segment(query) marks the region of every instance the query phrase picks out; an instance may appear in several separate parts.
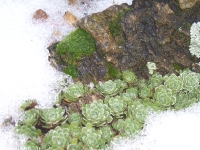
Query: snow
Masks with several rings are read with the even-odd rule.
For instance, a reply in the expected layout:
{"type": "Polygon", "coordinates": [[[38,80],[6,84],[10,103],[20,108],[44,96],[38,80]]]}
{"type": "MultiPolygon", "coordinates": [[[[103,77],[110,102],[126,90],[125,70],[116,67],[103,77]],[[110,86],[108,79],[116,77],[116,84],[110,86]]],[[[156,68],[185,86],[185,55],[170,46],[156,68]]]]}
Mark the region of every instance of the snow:
{"type": "MultiPolygon", "coordinates": [[[[59,88],[57,83],[65,78],[67,78],[70,83],[70,78],[51,67],[48,61],[48,52],[47,48],[52,42],[61,40],[65,36],[75,29],[63,19],[63,15],[66,11],[70,11],[80,19],[86,15],[104,10],[105,9],[113,4],[113,0],[93,0],[90,5],[69,6],[66,0],[31,0],[1,0],[0,3],[1,8],[0,13],[0,70],[0,125],[7,116],[12,116],[16,122],[21,113],[18,109],[23,102],[28,99],[36,99],[39,104],[39,107],[49,107],[55,102],[59,88]],[[50,17],[45,21],[36,21],[31,18],[37,9],[43,9],[50,17]],[[58,37],[54,32],[59,32],[61,33],[58,37]]],[[[200,149],[200,145],[198,141],[200,134],[200,105],[198,104],[184,111],[176,112],[167,112],[159,114],[153,114],[149,119],[142,135],[135,140],[127,139],[121,140],[121,142],[113,143],[115,145],[112,149],[116,150],[120,149],[127,150],[175,150],[180,149],[184,150],[189,149],[195,150],[200,149]]],[[[14,127],[12,125],[5,128],[0,127],[0,150],[16,150],[23,149],[23,139],[16,139],[13,131],[14,127]]],[[[116,4],[126,3],[131,4],[133,0],[114,0],[116,4]]]]}
{"type": "Polygon", "coordinates": [[[189,150],[187,149],[195,150],[199,150],[200,148],[199,137],[200,139],[200,104],[197,104],[185,110],[174,112],[175,111],[170,111],[164,112],[157,114],[152,114],[148,119],[146,123],[146,125],[143,131],[141,136],[137,137],[135,140],[127,139],[123,139],[119,142],[113,142],[114,148],[113,146],[113,150],[119,150],[123,148],[123,149],[128,150],[170,150],[189,150]]]}

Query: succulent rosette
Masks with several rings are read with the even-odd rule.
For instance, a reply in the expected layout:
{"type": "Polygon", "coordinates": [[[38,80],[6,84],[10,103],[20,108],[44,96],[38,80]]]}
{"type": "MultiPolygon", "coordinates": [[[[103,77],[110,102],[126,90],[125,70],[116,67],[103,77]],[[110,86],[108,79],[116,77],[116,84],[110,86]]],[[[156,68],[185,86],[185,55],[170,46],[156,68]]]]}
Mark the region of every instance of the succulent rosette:
{"type": "Polygon", "coordinates": [[[30,109],[30,110],[24,112],[24,113],[21,117],[21,121],[18,122],[21,124],[28,125],[29,124],[35,126],[37,124],[39,116],[39,110],[34,109],[30,109]]]}
{"type": "Polygon", "coordinates": [[[176,98],[171,89],[166,87],[167,86],[161,85],[155,88],[155,92],[153,97],[155,101],[155,103],[159,105],[161,107],[166,108],[170,107],[176,103],[176,98]]]}
{"type": "Polygon", "coordinates": [[[41,134],[41,130],[37,129],[33,126],[29,124],[28,125],[18,126],[17,126],[15,130],[16,130],[16,133],[23,135],[30,139],[35,139],[39,137],[42,133],[41,134]]]}
{"type": "Polygon", "coordinates": [[[125,101],[119,96],[112,97],[106,96],[105,99],[105,103],[109,105],[107,106],[109,106],[111,110],[111,114],[117,118],[122,118],[124,114],[125,115],[126,114],[127,102],[125,101]]]}
{"type": "Polygon", "coordinates": [[[65,114],[65,110],[61,108],[63,107],[60,106],[56,108],[45,109],[41,110],[40,114],[42,123],[44,124],[43,127],[46,128],[52,128],[60,124],[61,124],[67,120],[67,115],[65,114]]]}
{"type": "Polygon", "coordinates": [[[30,140],[29,142],[28,140],[25,144],[25,149],[28,150],[38,150],[39,148],[38,143],[36,141],[30,140]]]}
{"type": "Polygon", "coordinates": [[[82,146],[75,144],[71,144],[67,146],[67,150],[82,150],[82,146]]]}
{"type": "Polygon", "coordinates": [[[137,77],[134,72],[130,71],[131,70],[127,70],[122,72],[122,77],[124,81],[130,84],[138,82],[137,81],[137,77]]]}
{"type": "Polygon", "coordinates": [[[104,83],[100,82],[98,82],[100,83],[96,85],[96,88],[102,95],[107,96],[114,96],[119,93],[127,87],[127,83],[119,79],[113,81],[111,80],[109,80],[104,83]]]}
{"type": "Polygon", "coordinates": [[[61,94],[61,99],[62,97],[65,101],[70,102],[74,102],[78,100],[79,100],[79,98],[83,97],[86,92],[88,91],[88,87],[83,85],[81,82],[78,82],[74,84],[70,84],[66,90],[62,92],[64,93],[61,94]]]}
{"type": "Polygon", "coordinates": [[[82,115],[81,114],[76,112],[77,113],[73,113],[69,114],[68,118],[68,122],[71,124],[72,123],[76,123],[77,125],[81,125],[82,123],[82,115]]]}
{"type": "Polygon", "coordinates": [[[125,120],[121,119],[118,119],[117,122],[112,123],[112,127],[116,130],[120,132],[118,133],[122,136],[129,137],[133,136],[133,137],[139,134],[140,133],[143,126],[136,121],[131,119],[132,118],[126,118],[125,120]]]}
{"type": "Polygon", "coordinates": [[[182,78],[183,84],[183,88],[186,90],[190,91],[195,88],[199,86],[200,76],[200,74],[193,72],[189,70],[184,70],[184,71],[180,73],[180,77],[182,78]]]}
{"type": "Polygon", "coordinates": [[[125,93],[120,93],[121,98],[128,103],[132,102],[132,101],[138,97],[138,91],[137,87],[129,87],[131,88],[127,88],[125,93]]]}
{"type": "Polygon", "coordinates": [[[143,79],[141,80],[139,80],[137,87],[138,85],[138,89],[139,88],[147,87],[149,85],[147,80],[143,79]]]}
{"type": "Polygon", "coordinates": [[[89,123],[85,125],[87,126],[85,127],[83,127],[82,130],[82,141],[84,145],[85,143],[85,147],[86,145],[88,149],[99,149],[100,147],[100,145],[104,144],[101,135],[102,137],[102,133],[101,130],[94,130],[96,129],[91,126],[93,125],[89,123]]]}
{"type": "Polygon", "coordinates": [[[200,86],[199,86],[195,88],[194,88],[190,91],[188,93],[188,98],[191,99],[195,98],[197,101],[195,102],[199,102],[200,100],[200,86]]]}
{"type": "Polygon", "coordinates": [[[113,138],[115,134],[113,130],[110,126],[104,126],[100,128],[100,129],[102,133],[102,139],[103,139],[105,143],[110,143],[113,138]]]}
{"type": "Polygon", "coordinates": [[[73,138],[80,139],[81,134],[80,136],[82,126],[81,126],[74,122],[70,123],[72,124],[68,124],[67,123],[66,128],[68,128],[70,132],[69,132],[71,137],[73,138]]]}
{"type": "Polygon", "coordinates": [[[162,74],[161,76],[160,74],[156,72],[157,73],[155,73],[151,76],[149,80],[149,84],[151,88],[154,88],[162,84],[163,80],[162,74]]]}
{"type": "Polygon", "coordinates": [[[149,114],[153,111],[157,110],[157,108],[147,100],[142,100],[138,101],[133,101],[133,103],[132,104],[128,106],[128,117],[133,119],[137,121],[142,124],[146,122],[145,121],[149,114]]]}
{"type": "Polygon", "coordinates": [[[104,104],[102,100],[98,100],[98,102],[96,101],[94,101],[90,104],[88,104],[82,105],[82,113],[84,117],[83,118],[83,122],[84,124],[89,123],[90,123],[94,126],[102,126],[106,124],[106,123],[110,123],[112,120],[112,116],[111,118],[110,111],[111,111],[107,104],[104,104]]]}
{"type": "Polygon", "coordinates": [[[183,86],[183,82],[180,76],[177,76],[174,74],[169,75],[171,76],[165,77],[165,81],[164,84],[166,87],[171,89],[173,93],[175,93],[181,90],[182,90],[183,86]]]}
{"type": "Polygon", "coordinates": [[[68,128],[63,128],[59,126],[58,125],[55,129],[51,130],[45,135],[44,140],[44,144],[45,146],[44,147],[48,148],[52,147],[50,148],[60,148],[65,149],[71,142],[70,132],[68,128]]]}
{"type": "Polygon", "coordinates": [[[178,110],[186,108],[195,103],[198,102],[198,101],[199,100],[194,97],[190,97],[188,92],[183,91],[183,92],[178,93],[176,96],[176,104],[174,106],[175,109],[178,110]]]}
{"type": "MultiPolygon", "coordinates": [[[[50,148],[45,148],[45,150],[63,150],[63,148],[57,147],[48,147],[50,148]]],[[[43,150],[43,149],[42,148],[42,150],[43,150]]]]}
{"type": "Polygon", "coordinates": [[[139,90],[139,97],[143,99],[148,98],[152,96],[152,91],[151,87],[147,86],[148,87],[141,87],[139,90]]]}

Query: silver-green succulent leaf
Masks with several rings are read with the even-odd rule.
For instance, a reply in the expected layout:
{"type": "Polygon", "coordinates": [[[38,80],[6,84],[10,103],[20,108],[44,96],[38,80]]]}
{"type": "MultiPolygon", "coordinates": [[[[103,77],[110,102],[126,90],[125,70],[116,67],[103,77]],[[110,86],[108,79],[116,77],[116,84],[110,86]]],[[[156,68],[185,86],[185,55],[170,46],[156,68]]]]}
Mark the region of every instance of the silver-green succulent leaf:
{"type": "Polygon", "coordinates": [[[96,85],[96,88],[102,95],[107,96],[113,96],[119,93],[127,87],[127,83],[119,79],[113,81],[111,80],[109,80],[104,83],[100,82],[98,82],[100,83],[96,85]]]}
{"type": "Polygon", "coordinates": [[[154,88],[162,84],[163,80],[162,74],[161,76],[160,74],[156,72],[157,73],[155,73],[150,77],[149,82],[149,86],[152,88],[154,88]]]}
{"type": "Polygon", "coordinates": [[[101,146],[99,145],[102,145],[104,141],[102,139],[102,134],[101,130],[94,130],[96,129],[91,126],[93,125],[89,123],[85,125],[87,126],[85,127],[83,127],[82,130],[82,141],[85,146],[87,146],[88,149],[97,149],[101,146]]]}
{"type": "Polygon", "coordinates": [[[39,110],[35,109],[31,109],[29,110],[24,112],[21,117],[21,121],[18,122],[21,124],[28,125],[29,124],[35,126],[37,124],[39,116],[39,110]]]}
{"type": "Polygon", "coordinates": [[[144,87],[141,87],[139,90],[139,97],[143,99],[148,98],[152,96],[152,88],[148,86],[144,87]]]}
{"type": "Polygon", "coordinates": [[[73,113],[69,114],[68,119],[68,121],[71,125],[71,123],[75,123],[79,125],[83,124],[82,123],[82,115],[81,114],[76,112],[77,113],[73,113]]]}
{"type": "Polygon", "coordinates": [[[44,143],[46,146],[46,148],[50,147],[54,147],[63,148],[63,149],[67,147],[71,142],[70,132],[69,129],[60,127],[61,126],[57,126],[55,129],[51,130],[45,135],[44,139],[44,143]]]}
{"type": "Polygon", "coordinates": [[[78,124],[74,122],[71,123],[66,125],[66,126],[69,130],[70,131],[70,135],[72,138],[76,138],[80,139],[81,138],[81,134],[80,136],[82,126],[81,126],[78,124]]]}
{"type": "Polygon", "coordinates": [[[126,118],[125,120],[121,119],[118,119],[116,123],[115,121],[112,125],[112,127],[116,130],[120,132],[118,133],[122,136],[129,137],[133,137],[139,134],[140,133],[143,126],[141,124],[134,120],[130,118],[126,118]]]}
{"type": "Polygon", "coordinates": [[[127,70],[122,72],[122,77],[124,81],[130,84],[138,82],[137,81],[137,77],[134,72],[130,71],[131,70],[127,70]]]}
{"type": "Polygon", "coordinates": [[[120,93],[121,98],[128,103],[132,102],[132,101],[138,97],[138,91],[137,87],[129,87],[131,88],[127,88],[125,93],[120,93]]]}
{"type": "Polygon", "coordinates": [[[54,147],[45,148],[45,150],[63,150],[63,148],[58,147],[54,146],[54,147]]]}
{"type": "Polygon", "coordinates": [[[29,141],[27,141],[24,146],[25,146],[25,150],[38,150],[39,149],[39,145],[38,145],[37,141],[31,140],[29,141]]]}
{"type": "Polygon", "coordinates": [[[183,88],[186,90],[190,91],[194,88],[198,87],[199,85],[200,78],[200,74],[193,72],[189,70],[184,70],[184,71],[180,73],[180,77],[182,78],[183,84],[183,88]]]}
{"type": "Polygon", "coordinates": [[[110,111],[111,111],[107,104],[104,104],[102,100],[98,100],[98,102],[96,101],[94,101],[90,104],[88,104],[82,105],[82,113],[84,117],[83,118],[83,122],[84,124],[89,123],[90,123],[94,126],[102,126],[106,124],[106,123],[110,123],[112,120],[112,116],[111,118],[110,111]]]}
{"type": "Polygon", "coordinates": [[[199,86],[195,88],[194,88],[190,91],[188,93],[188,98],[191,99],[195,98],[197,101],[195,102],[199,102],[200,100],[200,86],[199,86]]]}
{"type": "Polygon", "coordinates": [[[139,80],[138,84],[138,88],[141,88],[149,86],[148,85],[148,81],[144,79],[140,80],[139,80]]]}
{"type": "Polygon", "coordinates": [[[104,126],[100,128],[100,129],[102,133],[102,138],[105,142],[106,143],[110,143],[114,136],[115,135],[113,129],[109,126],[104,126]]]}
{"type": "MultiPolygon", "coordinates": [[[[71,142],[72,143],[67,146],[67,150],[82,150],[83,148],[83,143],[79,141],[82,139],[77,140],[79,139],[76,138],[72,138],[71,142]]],[[[81,135],[82,129],[82,128],[79,129],[81,129],[80,133],[81,135]]]]}
{"type": "Polygon", "coordinates": [[[157,110],[153,105],[153,103],[151,106],[151,102],[145,101],[139,100],[141,101],[135,101],[131,104],[133,105],[128,106],[128,117],[129,117],[137,121],[142,124],[145,123],[146,120],[150,113],[157,110]]]}
{"type": "Polygon", "coordinates": [[[41,110],[40,114],[41,118],[41,120],[44,125],[43,127],[47,128],[51,128],[63,123],[64,122],[67,120],[67,115],[65,114],[65,110],[61,108],[63,107],[60,106],[56,108],[45,109],[41,110]]]}
{"type": "Polygon", "coordinates": [[[82,146],[80,146],[75,144],[71,144],[67,146],[67,150],[82,150],[82,146]]]}
{"type": "Polygon", "coordinates": [[[15,128],[16,133],[22,135],[23,135],[30,139],[36,139],[42,134],[41,131],[42,130],[37,129],[33,126],[29,124],[28,125],[18,126],[15,128]]]}
{"type": "Polygon", "coordinates": [[[164,85],[168,88],[170,88],[171,89],[173,93],[175,93],[181,90],[182,90],[183,86],[183,81],[180,76],[176,76],[175,74],[172,74],[166,78],[165,79],[164,85]]]}
{"type": "Polygon", "coordinates": [[[168,108],[175,104],[176,102],[176,96],[174,95],[173,94],[172,90],[163,85],[161,85],[155,88],[155,92],[153,97],[155,101],[155,103],[159,105],[161,107],[168,108]]]}
{"type": "Polygon", "coordinates": [[[77,101],[82,97],[83,97],[88,90],[88,87],[83,85],[81,82],[78,82],[74,84],[70,84],[66,90],[62,92],[64,93],[63,94],[62,98],[63,97],[65,101],[69,102],[73,102],[77,101]]]}
{"type": "Polygon", "coordinates": [[[193,97],[193,98],[189,96],[189,93],[185,91],[181,92],[176,95],[176,102],[174,106],[175,110],[178,110],[186,108],[190,106],[198,101],[197,99],[193,97]]]}
{"type": "Polygon", "coordinates": [[[106,96],[105,99],[105,103],[109,105],[107,106],[109,106],[111,110],[111,114],[117,118],[122,118],[124,114],[125,116],[126,114],[127,102],[125,101],[119,96],[112,97],[106,96]]]}

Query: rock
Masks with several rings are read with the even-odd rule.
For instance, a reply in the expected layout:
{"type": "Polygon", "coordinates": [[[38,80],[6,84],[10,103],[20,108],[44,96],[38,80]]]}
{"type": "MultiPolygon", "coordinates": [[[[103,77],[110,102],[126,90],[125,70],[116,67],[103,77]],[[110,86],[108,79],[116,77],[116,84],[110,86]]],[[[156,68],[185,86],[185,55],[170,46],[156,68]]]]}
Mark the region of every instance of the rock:
{"type": "Polygon", "coordinates": [[[189,12],[185,11],[180,12],[175,3],[171,2],[147,1],[143,0],[139,1],[135,0],[130,8],[127,4],[115,5],[100,13],[93,14],[80,20],[78,23],[79,26],[87,31],[94,37],[96,41],[98,54],[104,57],[106,62],[112,62],[115,67],[120,71],[130,69],[134,71],[138,76],[147,78],[149,76],[146,64],[149,61],[156,63],[160,73],[174,72],[174,66],[178,65],[191,68],[195,58],[190,55],[189,51],[190,31],[190,27],[193,22],[200,19],[199,12],[200,12],[199,5],[194,6],[192,11],[189,12]],[[123,11],[125,10],[119,22],[121,32],[118,36],[114,36],[111,34],[112,30],[110,28],[109,23],[113,21],[114,23],[118,13],[123,11]]]}
{"type": "Polygon", "coordinates": [[[33,18],[37,20],[46,20],[48,17],[47,13],[43,10],[41,9],[39,9],[34,13],[33,18]]]}
{"type": "Polygon", "coordinates": [[[198,0],[179,0],[179,4],[182,10],[183,9],[190,8],[194,6],[197,1],[200,1],[198,0]]]}
{"type": "Polygon", "coordinates": [[[129,8],[127,4],[124,4],[120,5],[115,5],[111,7],[100,13],[95,13],[82,19],[77,23],[79,27],[83,28],[85,30],[89,33],[95,38],[97,47],[98,47],[97,52],[98,50],[100,56],[105,58],[107,62],[113,63],[117,66],[119,66],[118,61],[118,57],[121,57],[122,49],[122,44],[117,44],[121,41],[119,40],[123,40],[122,32],[119,31],[119,33],[114,33],[116,31],[113,31],[113,35],[114,34],[120,34],[117,36],[113,36],[112,33],[109,28],[109,24],[111,27],[111,23],[114,22],[113,28],[117,28],[116,30],[118,30],[118,28],[117,23],[118,25],[117,19],[120,12],[123,13],[123,11],[125,11],[129,8]]]}
{"type": "Polygon", "coordinates": [[[78,20],[78,18],[70,12],[68,10],[66,13],[65,11],[64,19],[74,26],[76,26],[76,24],[78,20]]]}
{"type": "Polygon", "coordinates": [[[78,0],[68,0],[68,4],[71,5],[77,5],[78,4],[78,0]]]}
{"type": "Polygon", "coordinates": [[[94,0],[68,0],[68,4],[71,5],[85,4],[88,5],[91,3],[89,2],[94,0]]]}
{"type": "Polygon", "coordinates": [[[0,127],[3,128],[4,128],[11,125],[14,126],[15,125],[15,121],[14,121],[12,116],[10,115],[6,115],[4,119],[3,118],[3,122],[0,127]]]}
{"type": "MultiPolygon", "coordinates": [[[[134,0],[132,5],[128,6],[127,4],[115,5],[101,12],[90,15],[83,18],[77,22],[78,26],[86,31],[94,37],[96,44],[96,50],[93,55],[85,56],[77,63],[77,67],[80,73],[80,79],[88,83],[90,81],[106,80],[112,78],[118,77],[120,72],[124,70],[133,70],[139,78],[148,78],[150,75],[146,66],[147,62],[152,62],[156,63],[157,71],[162,74],[171,73],[176,73],[180,69],[188,68],[193,69],[198,72],[200,69],[196,64],[200,61],[199,59],[191,55],[189,51],[190,37],[190,28],[192,23],[195,22],[200,21],[200,2],[198,2],[190,9],[186,9],[182,10],[179,6],[176,1],[144,0],[134,0]]],[[[66,64],[65,62],[60,65],[66,64]]]]}

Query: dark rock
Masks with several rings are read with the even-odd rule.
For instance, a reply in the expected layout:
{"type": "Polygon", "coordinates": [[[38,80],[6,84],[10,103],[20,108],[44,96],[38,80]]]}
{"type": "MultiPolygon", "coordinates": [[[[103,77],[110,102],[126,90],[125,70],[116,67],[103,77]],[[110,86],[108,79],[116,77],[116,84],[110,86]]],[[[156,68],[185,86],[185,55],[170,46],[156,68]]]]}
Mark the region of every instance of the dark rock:
{"type": "Polygon", "coordinates": [[[149,74],[146,65],[147,62],[155,62],[157,66],[158,70],[161,74],[172,73],[172,72],[176,73],[178,69],[182,69],[186,68],[195,69],[195,71],[199,72],[199,68],[196,64],[200,60],[193,56],[192,57],[189,51],[190,37],[190,27],[193,22],[200,21],[200,2],[198,2],[190,9],[186,9],[182,10],[178,4],[178,0],[171,1],[165,0],[134,0],[132,5],[130,7],[126,4],[112,6],[102,12],[96,13],[86,17],[78,21],[77,25],[81,28],[85,30],[93,36],[95,40],[97,48],[93,55],[82,58],[78,64],[78,68],[81,74],[80,78],[85,82],[103,80],[113,77],[110,72],[114,72],[112,75],[120,71],[126,70],[128,69],[133,71],[141,78],[148,78],[149,74]]]}
{"type": "Polygon", "coordinates": [[[199,13],[200,11],[198,2],[197,4],[189,10],[181,10],[177,3],[168,0],[163,1],[159,0],[155,1],[151,0],[148,1],[144,0],[134,0],[132,6],[128,6],[125,4],[113,6],[100,13],[93,14],[90,16],[84,18],[78,22],[79,26],[87,31],[95,38],[98,48],[97,50],[99,55],[105,57],[105,61],[113,63],[116,68],[120,71],[130,69],[134,71],[139,77],[148,77],[148,71],[146,65],[148,61],[156,62],[159,72],[164,74],[170,72],[175,72],[174,68],[174,64],[179,64],[185,68],[192,68],[192,64],[194,63],[196,58],[192,57],[189,52],[190,34],[190,27],[193,22],[200,20],[199,13]],[[119,12],[125,10],[129,10],[124,12],[120,20],[121,29],[123,34],[121,34],[117,37],[112,36],[109,27],[109,23],[116,18],[119,12]],[[123,44],[120,42],[119,37],[122,39],[123,44]]]}

